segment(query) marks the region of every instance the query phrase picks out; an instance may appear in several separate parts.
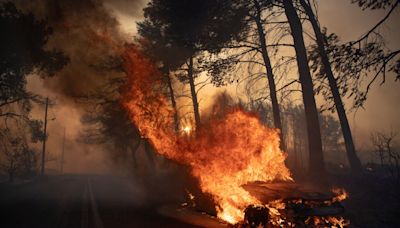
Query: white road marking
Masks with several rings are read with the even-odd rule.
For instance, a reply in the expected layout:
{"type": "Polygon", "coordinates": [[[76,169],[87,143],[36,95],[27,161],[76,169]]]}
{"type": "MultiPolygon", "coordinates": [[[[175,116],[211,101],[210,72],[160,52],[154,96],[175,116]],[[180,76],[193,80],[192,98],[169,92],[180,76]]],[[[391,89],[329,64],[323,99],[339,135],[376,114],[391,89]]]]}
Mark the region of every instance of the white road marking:
{"type": "Polygon", "coordinates": [[[83,195],[82,208],[81,225],[81,228],[88,228],[89,215],[88,204],[88,200],[87,193],[88,195],[87,187],[87,183],[85,183],[84,191],[83,195]]]}
{"type": "Polygon", "coordinates": [[[95,201],[92,189],[92,187],[90,179],[88,177],[88,187],[90,199],[92,211],[94,216],[95,228],[102,228],[104,227],[101,219],[99,215],[99,214],[96,201],[95,201]]]}

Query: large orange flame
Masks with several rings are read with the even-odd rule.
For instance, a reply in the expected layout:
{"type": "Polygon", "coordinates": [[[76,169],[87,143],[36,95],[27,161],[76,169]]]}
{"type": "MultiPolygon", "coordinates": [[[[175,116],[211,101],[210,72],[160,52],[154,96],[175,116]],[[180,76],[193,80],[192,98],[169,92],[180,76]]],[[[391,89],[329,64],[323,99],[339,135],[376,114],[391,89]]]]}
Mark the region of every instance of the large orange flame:
{"type": "Polygon", "coordinates": [[[249,113],[239,108],[233,110],[220,117],[211,120],[200,128],[190,137],[186,134],[179,134],[174,131],[172,120],[173,112],[167,99],[162,95],[160,75],[150,61],[134,46],[127,46],[124,56],[124,68],[128,76],[129,83],[123,98],[123,105],[127,109],[134,124],[139,128],[142,135],[149,139],[157,152],[168,158],[189,166],[194,177],[198,178],[202,191],[211,194],[216,204],[216,209],[218,217],[230,223],[236,223],[243,220],[244,210],[249,204],[261,204],[258,200],[241,187],[245,184],[256,181],[291,180],[290,172],[284,163],[286,156],[279,148],[279,132],[263,125],[255,114],[249,113]]]}

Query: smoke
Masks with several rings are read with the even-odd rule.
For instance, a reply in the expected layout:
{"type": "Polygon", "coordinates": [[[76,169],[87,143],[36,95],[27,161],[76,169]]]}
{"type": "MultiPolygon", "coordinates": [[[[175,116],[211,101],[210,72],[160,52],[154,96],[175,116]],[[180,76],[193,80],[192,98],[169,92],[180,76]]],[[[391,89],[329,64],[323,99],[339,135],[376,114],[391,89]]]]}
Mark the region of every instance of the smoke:
{"type": "MultiPolygon", "coordinates": [[[[106,0],[35,0],[31,1],[17,0],[14,2],[18,8],[25,12],[32,12],[38,20],[46,20],[48,26],[53,29],[53,34],[49,36],[46,48],[60,50],[70,59],[69,63],[53,77],[42,79],[33,74],[28,77],[28,89],[34,93],[50,99],[55,105],[49,106],[49,113],[47,151],[49,160],[47,167],[54,169],[59,169],[62,146],[64,138],[64,128],[66,129],[65,146],[65,160],[64,171],[69,172],[90,172],[109,171],[109,167],[112,165],[109,156],[115,156],[103,146],[97,145],[88,145],[81,142],[80,138],[86,126],[81,123],[81,119],[87,110],[87,104],[76,103],[76,98],[92,93],[108,84],[110,79],[117,77],[119,73],[103,69],[110,57],[118,57],[120,48],[132,39],[136,31],[134,27],[127,26],[127,24],[136,25],[135,19],[141,18],[142,6],[145,2],[141,0],[136,1],[120,0],[116,1],[106,0]]],[[[32,118],[44,120],[44,105],[35,105],[31,113],[32,118]]],[[[41,151],[41,145],[36,145],[37,149],[41,151]]]]}
{"type": "Polygon", "coordinates": [[[96,66],[105,61],[106,57],[116,55],[116,51],[117,45],[122,45],[125,41],[119,36],[118,24],[117,20],[106,10],[101,1],[93,0],[63,0],[59,1],[43,0],[32,1],[28,4],[20,4],[22,8],[28,11],[32,11],[38,18],[45,19],[54,32],[49,38],[47,47],[62,50],[70,59],[70,63],[53,78],[44,82],[45,87],[56,93],[71,97],[86,93],[94,89],[104,83],[108,76],[106,72],[96,70],[96,66]]]}

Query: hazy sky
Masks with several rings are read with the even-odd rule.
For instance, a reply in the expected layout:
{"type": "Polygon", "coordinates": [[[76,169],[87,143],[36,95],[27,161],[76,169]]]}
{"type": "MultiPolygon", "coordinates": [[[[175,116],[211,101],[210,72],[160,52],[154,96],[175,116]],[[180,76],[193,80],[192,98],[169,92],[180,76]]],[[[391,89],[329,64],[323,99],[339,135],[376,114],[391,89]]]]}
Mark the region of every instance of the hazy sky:
{"type": "MultiPolygon", "coordinates": [[[[365,104],[365,110],[360,109],[356,114],[354,119],[354,113],[349,114],[354,134],[359,147],[365,147],[365,143],[369,141],[369,135],[372,130],[388,130],[392,127],[396,130],[400,130],[400,120],[399,116],[400,110],[400,82],[394,82],[394,78],[391,74],[384,85],[379,86],[380,81],[379,79],[371,91],[365,104]]],[[[362,11],[356,5],[350,4],[350,0],[319,0],[319,18],[322,25],[327,27],[329,31],[338,33],[343,41],[356,39],[362,35],[385,15],[386,11],[362,11]]],[[[390,48],[396,50],[400,48],[400,11],[398,7],[394,13],[380,30],[381,34],[385,36],[390,48]]]]}

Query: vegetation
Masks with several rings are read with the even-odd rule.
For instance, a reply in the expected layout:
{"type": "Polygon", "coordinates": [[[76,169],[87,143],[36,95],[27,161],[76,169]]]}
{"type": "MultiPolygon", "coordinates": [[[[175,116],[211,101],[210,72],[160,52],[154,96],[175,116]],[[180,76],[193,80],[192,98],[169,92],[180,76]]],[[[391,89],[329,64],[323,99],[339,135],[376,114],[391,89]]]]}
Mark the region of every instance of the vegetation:
{"type": "Polygon", "coordinates": [[[32,106],[31,102],[43,103],[43,98],[26,90],[27,78],[28,74],[36,74],[42,77],[52,76],[64,66],[68,63],[68,58],[61,52],[57,50],[46,50],[45,46],[49,37],[52,33],[52,29],[47,26],[46,21],[40,21],[36,20],[32,13],[24,13],[16,8],[14,4],[10,2],[5,2],[0,5],[0,26],[2,30],[2,34],[0,40],[1,51],[0,56],[0,120],[3,120],[0,124],[0,139],[2,143],[2,148],[0,152],[1,166],[9,175],[9,180],[13,181],[15,174],[20,171],[25,170],[26,173],[33,173],[36,168],[37,153],[32,150],[29,145],[28,135],[32,136],[33,142],[44,139],[43,135],[40,131],[41,125],[40,121],[30,119],[29,115],[32,106]],[[22,127],[31,129],[31,131],[14,130],[22,127]],[[10,123],[10,119],[14,119],[10,123]]]}

